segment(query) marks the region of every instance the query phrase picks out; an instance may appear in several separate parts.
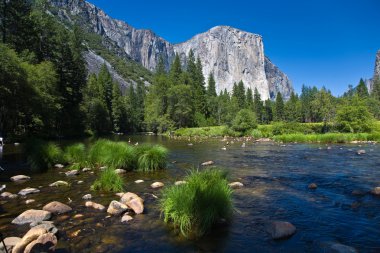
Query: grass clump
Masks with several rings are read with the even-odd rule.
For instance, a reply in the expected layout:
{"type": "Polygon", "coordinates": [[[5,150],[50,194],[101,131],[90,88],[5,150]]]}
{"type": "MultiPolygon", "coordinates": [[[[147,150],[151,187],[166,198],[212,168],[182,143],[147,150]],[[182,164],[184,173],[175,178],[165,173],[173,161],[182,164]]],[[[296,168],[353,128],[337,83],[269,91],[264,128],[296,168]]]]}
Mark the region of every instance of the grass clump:
{"type": "Polygon", "coordinates": [[[186,178],[187,183],[181,185],[168,187],[163,191],[163,195],[160,204],[161,212],[163,213],[165,222],[171,221],[175,226],[179,228],[182,234],[186,237],[200,237],[209,232],[213,225],[223,219],[229,219],[232,214],[232,201],[231,199],[232,191],[226,179],[226,173],[218,169],[210,169],[201,172],[193,170],[186,178]]]}
{"type": "Polygon", "coordinates": [[[81,143],[77,143],[66,147],[64,150],[63,157],[66,162],[70,164],[79,164],[80,168],[81,167],[86,165],[87,158],[86,149],[85,145],[81,143]]]}
{"type": "Polygon", "coordinates": [[[149,172],[150,171],[154,171],[160,169],[164,169],[166,166],[168,151],[166,148],[158,145],[155,145],[144,150],[140,150],[141,153],[138,158],[138,163],[137,167],[139,171],[149,172]]]}
{"type": "Polygon", "coordinates": [[[37,172],[45,171],[54,166],[54,164],[61,162],[63,159],[62,155],[62,151],[58,145],[38,139],[31,139],[26,142],[25,150],[27,157],[27,161],[33,171],[39,171],[37,172]]]}
{"type": "Polygon", "coordinates": [[[102,171],[99,177],[93,184],[91,187],[91,190],[103,191],[110,192],[122,192],[124,188],[124,183],[120,175],[117,174],[113,168],[106,168],[106,169],[102,171]]]}

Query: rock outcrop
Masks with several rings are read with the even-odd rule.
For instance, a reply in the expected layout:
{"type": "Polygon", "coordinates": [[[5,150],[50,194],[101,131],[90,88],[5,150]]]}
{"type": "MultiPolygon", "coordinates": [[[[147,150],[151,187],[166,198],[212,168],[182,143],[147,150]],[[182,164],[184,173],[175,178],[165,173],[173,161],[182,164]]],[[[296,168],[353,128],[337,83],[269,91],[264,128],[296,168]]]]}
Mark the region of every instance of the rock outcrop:
{"type": "Polygon", "coordinates": [[[373,76],[374,80],[377,78],[379,78],[380,80],[380,50],[378,50],[376,56],[375,65],[374,78],[373,76]]]}
{"type": "MultiPolygon", "coordinates": [[[[183,64],[191,48],[196,56],[200,58],[203,66],[203,73],[207,81],[208,74],[213,73],[216,81],[217,92],[227,89],[231,93],[234,82],[243,81],[246,88],[257,88],[262,99],[275,98],[276,92],[281,92],[284,98],[288,98],[293,90],[291,83],[286,75],[265,56],[262,36],[227,26],[217,26],[204,33],[197,35],[185,42],[178,44],[172,44],[160,37],[150,30],[136,29],[122,21],[110,18],[105,12],[93,5],[83,0],[50,0],[51,4],[58,10],[55,14],[62,20],[66,22],[73,22],[73,18],[88,30],[102,36],[104,44],[112,45],[122,52],[120,57],[129,57],[151,71],[155,70],[160,57],[163,57],[165,65],[168,69],[176,53],[180,54],[183,64]]],[[[85,56],[90,69],[95,72],[99,62],[103,62],[101,57],[90,51],[85,56]]],[[[116,73],[112,75],[124,85],[116,73]]]]}

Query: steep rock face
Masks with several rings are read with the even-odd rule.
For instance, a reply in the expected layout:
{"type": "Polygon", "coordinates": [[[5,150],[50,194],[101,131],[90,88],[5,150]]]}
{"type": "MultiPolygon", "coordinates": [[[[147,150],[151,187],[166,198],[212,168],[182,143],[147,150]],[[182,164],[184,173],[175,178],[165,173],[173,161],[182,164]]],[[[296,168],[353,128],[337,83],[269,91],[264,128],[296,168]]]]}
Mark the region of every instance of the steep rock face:
{"type": "Polygon", "coordinates": [[[376,55],[375,66],[374,76],[373,79],[375,80],[376,78],[380,78],[380,50],[378,50],[376,55]]]}
{"type": "MultiPolygon", "coordinates": [[[[50,0],[51,4],[58,9],[58,15],[62,20],[73,22],[73,17],[88,29],[102,36],[105,41],[111,41],[129,57],[150,70],[155,70],[160,57],[163,56],[167,69],[172,61],[176,52],[180,54],[184,63],[188,52],[192,49],[196,57],[200,56],[203,66],[203,73],[206,80],[210,73],[213,73],[216,80],[216,85],[218,92],[225,89],[230,92],[234,83],[242,80],[247,88],[257,88],[261,95],[262,99],[274,98],[278,91],[282,93],[285,98],[289,97],[293,89],[287,76],[278,69],[264,54],[264,48],[261,36],[226,26],[217,26],[204,33],[197,35],[186,42],[174,45],[168,42],[149,30],[139,30],[134,28],[122,21],[113,19],[106,14],[102,10],[83,0],[50,0]]],[[[92,60],[94,55],[88,55],[92,60]]]]}
{"type": "Polygon", "coordinates": [[[217,26],[204,33],[197,35],[191,39],[183,43],[178,44],[174,46],[174,50],[184,59],[191,49],[193,50],[195,57],[199,57],[203,65],[203,73],[206,78],[212,72],[215,78],[217,91],[218,93],[226,88],[228,92],[232,91],[234,82],[243,81],[246,87],[253,89],[256,87],[264,100],[269,98],[269,87],[265,72],[265,59],[262,40],[261,36],[255,34],[249,33],[227,26],[217,26]]]}

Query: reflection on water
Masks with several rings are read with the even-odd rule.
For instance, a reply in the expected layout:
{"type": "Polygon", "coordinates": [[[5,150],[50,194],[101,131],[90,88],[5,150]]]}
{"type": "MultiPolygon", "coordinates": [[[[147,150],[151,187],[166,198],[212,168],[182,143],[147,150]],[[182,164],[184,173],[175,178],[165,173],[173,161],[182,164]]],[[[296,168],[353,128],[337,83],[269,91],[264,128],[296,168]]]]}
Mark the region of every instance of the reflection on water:
{"type": "MultiPolygon", "coordinates": [[[[131,136],[132,143],[139,142],[161,143],[170,150],[168,170],[151,174],[129,173],[124,176],[127,191],[136,192],[145,199],[146,209],[143,215],[135,215],[133,221],[127,224],[122,224],[119,217],[108,217],[103,213],[85,208],[82,196],[90,192],[89,188],[97,175],[81,173],[77,178],[67,178],[55,169],[44,174],[32,175],[32,181],[21,184],[7,183],[10,175],[18,173],[26,168],[16,147],[11,152],[5,151],[0,165],[6,168],[7,172],[1,172],[0,181],[7,184],[7,191],[14,193],[25,187],[41,187],[41,193],[29,196],[37,201],[27,206],[24,199],[11,200],[2,202],[0,229],[6,236],[20,236],[26,232],[26,227],[10,225],[10,221],[21,212],[30,208],[40,208],[48,202],[55,200],[67,203],[71,199],[74,212],[68,216],[64,215],[52,218],[60,230],[59,249],[66,249],[70,252],[325,252],[325,246],[336,242],[354,247],[361,252],[380,252],[380,199],[368,193],[373,187],[380,186],[380,145],[366,144],[361,146],[355,145],[334,145],[329,149],[323,145],[310,145],[298,144],[283,146],[270,143],[246,143],[246,148],[241,147],[242,142],[235,142],[224,151],[220,149],[225,144],[218,139],[213,139],[203,142],[192,140],[193,146],[187,146],[188,142],[153,136],[131,136]],[[245,187],[234,192],[235,213],[232,222],[227,226],[217,227],[212,233],[198,241],[188,241],[178,236],[178,232],[163,223],[158,208],[158,201],[153,195],[160,197],[160,192],[149,187],[152,182],[159,180],[168,185],[184,177],[190,168],[198,167],[200,163],[212,159],[217,166],[222,166],[229,171],[230,180],[243,182],[245,187]],[[292,222],[297,228],[297,233],[288,240],[274,241],[265,233],[265,225],[271,220],[282,220],[292,222]],[[72,184],[68,187],[50,189],[47,185],[57,180],[66,180],[72,184]],[[307,185],[313,182],[319,186],[316,190],[309,190],[307,185]],[[367,153],[361,156],[355,154],[357,149],[365,149],[367,153]],[[78,213],[83,214],[84,218],[77,220],[72,217],[78,213]],[[139,185],[133,182],[142,178],[145,182],[139,185]],[[77,184],[77,180],[83,180],[85,184],[77,184]],[[77,236],[72,236],[78,231],[77,236]]],[[[92,192],[93,201],[106,205],[112,200],[118,198],[111,194],[100,194],[92,192]]],[[[125,137],[114,136],[115,139],[129,140],[125,137]]]]}

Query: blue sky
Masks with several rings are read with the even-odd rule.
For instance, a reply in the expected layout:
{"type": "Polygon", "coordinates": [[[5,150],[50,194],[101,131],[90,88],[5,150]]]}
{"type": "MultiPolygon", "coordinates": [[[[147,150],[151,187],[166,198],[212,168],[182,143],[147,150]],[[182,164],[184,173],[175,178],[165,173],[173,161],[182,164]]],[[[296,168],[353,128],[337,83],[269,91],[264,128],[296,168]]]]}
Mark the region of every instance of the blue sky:
{"type": "Polygon", "coordinates": [[[112,17],[122,20],[137,28],[150,29],[163,38],[173,43],[181,42],[189,39],[196,34],[206,31],[215,25],[229,25],[250,32],[262,35],[264,41],[265,53],[292,81],[296,91],[300,92],[301,84],[323,86],[331,90],[334,95],[341,95],[347,88],[348,84],[356,85],[361,77],[369,79],[373,75],[376,50],[380,50],[380,0],[303,0],[241,1],[243,0],[228,1],[222,0],[162,1],[88,0],[104,10],[112,17]]]}

